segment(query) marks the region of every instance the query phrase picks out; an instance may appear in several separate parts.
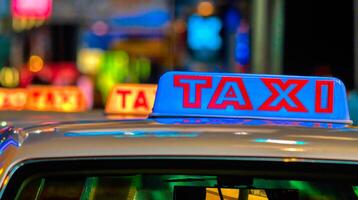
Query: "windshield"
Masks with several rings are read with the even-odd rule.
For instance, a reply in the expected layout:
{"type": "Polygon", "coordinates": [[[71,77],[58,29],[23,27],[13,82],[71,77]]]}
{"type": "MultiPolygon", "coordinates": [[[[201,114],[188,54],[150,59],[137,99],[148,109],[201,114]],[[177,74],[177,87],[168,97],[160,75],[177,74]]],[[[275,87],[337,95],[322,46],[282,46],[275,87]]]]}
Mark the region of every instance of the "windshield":
{"type": "Polygon", "coordinates": [[[224,199],[237,200],[307,200],[326,199],[331,200],[358,199],[358,181],[357,166],[348,164],[334,164],[314,162],[274,162],[257,159],[253,161],[247,161],[231,159],[189,159],[179,158],[175,159],[155,158],[139,158],[115,159],[107,159],[99,158],[95,161],[86,159],[64,160],[50,160],[27,162],[17,169],[6,184],[2,198],[21,200],[25,199],[46,200],[62,199],[69,200],[97,200],[101,199],[156,200],[172,199],[177,200],[220,200],[224,199]]]}
{"type": "Polygon", "coordinates": [[[143,175],[121,176],[82,176],[78,177],[71,175],[50,175],[28,178],[22,185],[20,189],[17,193],[16,199],[37,199],[41,200],[58,199],[88,199],[92,200],[107,199],[128,199],[135,200],[154,199],[199,200],[229,199],[232,200],[238,199],[257,200],[284,200],[288,199],[292,200],[299,199],[357,199],[357,187],[349,184],[338,184],[334,182],[323,182],[292,180],[280,180],[256,178],[230,177],[230,184],[226,181],[222,181],[221,177],[217,176],[185,175],[155,175],[141,174],[143,175]]]}

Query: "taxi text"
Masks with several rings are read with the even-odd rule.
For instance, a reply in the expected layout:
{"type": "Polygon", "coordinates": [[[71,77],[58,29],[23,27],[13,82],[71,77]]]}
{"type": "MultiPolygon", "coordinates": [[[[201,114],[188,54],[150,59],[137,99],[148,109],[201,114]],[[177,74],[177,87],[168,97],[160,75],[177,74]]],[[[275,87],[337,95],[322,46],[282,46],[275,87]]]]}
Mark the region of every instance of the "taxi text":
{"type": "MultiPolygon", "coordinates": [[[[254,110],[247,90],[241,77],[221,77],[221,78],[217,86],[213,87],[213,81],[211,76],[183,75],[174,75],[174,87],[178,87],[183,89],[183,102],[182,104],[184,108],[200,108],[205,107],[208,109],[225,109],[229,106],[231,106],[236,110],[254,110]],[[208,105],[203,105],[202,100],[202,90],[209,89],[213,90],[213,94],[210,99],[208,105]]],[[[297,95],[308,82],[308,80],[302,79],[291,79],[284,81],[278,78],[260,77],[261,81],[271,94],[257,109],[261,111],[279,111],[284,108],[287,112],[308,112],[308,110],[300,100],[297,95]]],[[[333,113],[334,84],[334,80],[315,80],[315,89],[314,94],[315,98],[313,102],[316,113],[333,113]]]]}

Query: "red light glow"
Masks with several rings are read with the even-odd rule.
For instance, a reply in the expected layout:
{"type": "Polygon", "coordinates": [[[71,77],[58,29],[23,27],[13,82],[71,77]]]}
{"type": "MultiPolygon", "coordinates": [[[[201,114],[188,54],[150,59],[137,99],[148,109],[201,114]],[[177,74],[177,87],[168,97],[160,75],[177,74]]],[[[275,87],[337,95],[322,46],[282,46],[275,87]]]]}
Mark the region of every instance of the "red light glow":
{"type": "Polygon", "coordinates": [[[12,11],[12,15],[16,18],[25,18],[42,19],[46,19],[50,17],[52,10],[52,0],[12,0],[11,9],[12,11]]]}

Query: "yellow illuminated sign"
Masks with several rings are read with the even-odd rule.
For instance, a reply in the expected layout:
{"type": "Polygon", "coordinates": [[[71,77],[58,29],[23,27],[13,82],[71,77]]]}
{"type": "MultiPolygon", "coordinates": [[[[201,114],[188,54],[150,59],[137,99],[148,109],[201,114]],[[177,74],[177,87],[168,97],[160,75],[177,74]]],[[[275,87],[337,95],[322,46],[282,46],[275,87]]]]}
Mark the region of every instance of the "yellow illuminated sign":
{"type": "Polygon", "coordinates": [[[10,89],[0,88],[0,110],[24,110],[45,111],[68,112],[78,112],[87,110],[87,105],[84,97],[82,93],[79,88],[70,86],[31,86],[25,89],[19,88],[10,89]]]}
{"type": "Polygon", "coordinates": [[[85,111],[87,108],[85,100],[83,95],[79,88],[70,86],[31,86],[27,88],[28,92],[28,98],[26,108],[30,110],[41,111],[47,111],[68,112],[76,112],[85,111]]]}
{"type": "Polygon", "coordinates": [[[153,84],[116,84],[113,88],[107,100],[105,112],[109,114],[126,114],[143,115],[147,115],[151,113],[154,102],[157,86],[153,84]]]}
{"type": "Polygon", "coordinates": [[[27,93],[26,89],[8,89],[0,88],[0,110],[22,110],[25,108],[27,100],[27,93]]]}

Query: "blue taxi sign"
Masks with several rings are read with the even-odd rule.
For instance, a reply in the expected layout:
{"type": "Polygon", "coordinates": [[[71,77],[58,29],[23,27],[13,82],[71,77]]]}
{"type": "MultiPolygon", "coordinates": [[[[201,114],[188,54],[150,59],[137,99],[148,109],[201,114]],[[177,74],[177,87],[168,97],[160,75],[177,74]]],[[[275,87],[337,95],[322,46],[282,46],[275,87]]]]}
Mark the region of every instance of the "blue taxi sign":
{"type": "Polygon", "coordinates": [[[345,87],[343,83],[338,79],[330,77],[316,77],[272,75],[241,74],[219,73],[172,72],[168,72],[161,77],[159,81],[155,102],[151,116],[156,117],[218,117],[237,118],[270,119],[323,122],[351,124],[349,116],[345,87]]]}

